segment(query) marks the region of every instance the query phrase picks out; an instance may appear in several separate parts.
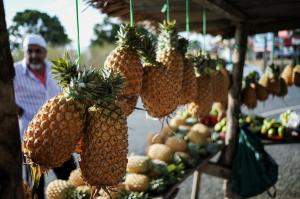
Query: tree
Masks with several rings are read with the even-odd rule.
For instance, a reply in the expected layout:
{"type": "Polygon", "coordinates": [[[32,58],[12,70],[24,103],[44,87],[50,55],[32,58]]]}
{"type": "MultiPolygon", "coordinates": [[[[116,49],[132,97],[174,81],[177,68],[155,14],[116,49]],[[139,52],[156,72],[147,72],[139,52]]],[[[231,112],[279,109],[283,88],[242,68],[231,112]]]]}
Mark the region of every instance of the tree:
{"type": "MultiPolygon", "coordinates": [[[[96,38],[91,40],[91,46],[103,46],[108,43],[109,44],[114,44],[117,40],[116,36],[117,36],[119,30],[120,24],[121,23],[116,23],[111,20],[111,18],[107,17],[106,16],[103,20],[103,22],[95,25],[93,29],[94,33],[94,34],[96,38]]],[[[152,38],[155,42],[156,41],[156,37],[142,26],[140,25],[137,26],[137,31],[142,34],[147,35],[152,38]]]]}
{"type": "Polygon", "coordinates": [[[12,56],[10,50],[9,45],[8,32],[6,26],[4,9],[3,0],[0,0],[0,44],[1,48],[0,55],[0,102],[1,106],[0,107],[0,198],[13,199],[23,199],[22,188],[22,163],[21,144],[17,117],[16,106],[14,99],[13,82],[14,72],[12,56]]]}
{"type": "Polygon", "coordinates": [[[64,28],[61,24],[58,18],[55,16],[52,17],[45,13],[34,10],[26,10],[22,12],[18,12],[13,19],[13,24],[9,28],[9,33],[11,36],[11,45],[12,49],[18,48],[21,43],[23,38],[26,33],[30,33],[41,34],[50,45],[57,46],[68,44],[72,40],[70,40],[65,32],[64,28]]]}

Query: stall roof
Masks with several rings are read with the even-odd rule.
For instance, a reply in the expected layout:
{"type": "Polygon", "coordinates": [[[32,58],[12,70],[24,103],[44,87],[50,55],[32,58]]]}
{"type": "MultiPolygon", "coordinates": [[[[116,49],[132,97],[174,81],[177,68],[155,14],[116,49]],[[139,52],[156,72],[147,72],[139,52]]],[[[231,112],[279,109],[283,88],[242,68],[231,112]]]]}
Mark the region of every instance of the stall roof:
{"type": "MultiPolygon", "coordinates": [[[[219,34],[225,37],[230,37],[234,35],[235,27],[238,22],[245,22],[248,26],[249,34],[272,32],[284,29],[291,29],[300,28],[300,0],[190,0],[190,24],[191,30],[199,32],[202,31],[202,12],[204,7],[206,9],[207,23],[207,32],[214,35],[219,34]]],[[[165,1],[161,0],[133,0],[133,6],[135,21],[141,21],[148,20],[156,22],[160,22],[165,18],[165,14],[160,12],[165,1]]],[[[118,17],[124,20],[129,20],[129,0],[86,0],[96,8],[110,16],[118,17]]],[[[185,0],[169,0],[170,4],[170,14],[171,18],[176,20],[179,30],[185,30],[185,0]]]]}

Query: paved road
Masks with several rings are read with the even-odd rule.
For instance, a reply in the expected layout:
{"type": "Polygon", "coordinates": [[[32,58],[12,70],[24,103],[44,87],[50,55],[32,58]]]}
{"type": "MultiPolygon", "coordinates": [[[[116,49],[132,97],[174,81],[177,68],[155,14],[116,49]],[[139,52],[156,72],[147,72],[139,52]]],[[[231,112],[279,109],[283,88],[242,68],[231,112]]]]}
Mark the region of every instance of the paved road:
{"type": "MultiPolygon", "coordinates": [[[[286,145],[282,146],[271,146],[267,147],[267,150],[280,165],[280,173],[279,180],[277,184],[278,192],[278,198],[287,199],[296,199],[300,198],[300,145],[286,145]]],[[[157,132],[161,127],[162,121],[159,121],[148,119],[144,111],[137,110],[128,118],[129,136],[129,153],[134,153],[139,154],[144,153],[144,147],[146,143],[146,137],[148,132],[157,132]]],[[[272,98],[271,96],[268,101],[264,103],[260,103],[257,108],[253,111],[244,110],[245,112],[256,113],[260,114],[266,112],[270,115],[277,116],[278,108],[280,112],[290,106],[300,105],[300,89],[293,87],[289,89],[289,95],[284,99],[272,98]]],[[[204,175],[202,178],[201,193],[200,197],[204,199],[208,199],[223,198],[222,185],[222,180],[212,177],[204,175]]],[[[180,199],[186,199],[190,197],[192,181],[190,177],[183,185],[182,183],[181,190],[176,198],[180,199]]],[[[265,193],[255,198],[259,199],[269,198],[265,193]]],[[[51,180],[55,177],[50,173],[47,181],[51,180]]],[[[137,106],[142,108],[141,102],[139,102],[137,106]]]]}

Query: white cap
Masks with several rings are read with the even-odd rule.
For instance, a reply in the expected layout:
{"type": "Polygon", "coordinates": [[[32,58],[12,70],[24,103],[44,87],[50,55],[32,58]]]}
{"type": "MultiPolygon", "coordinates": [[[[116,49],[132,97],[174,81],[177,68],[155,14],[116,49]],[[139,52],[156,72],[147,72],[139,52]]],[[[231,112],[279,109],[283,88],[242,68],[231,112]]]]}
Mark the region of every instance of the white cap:
{"type": "Polygon", "coordinates": [[[38,45],[46,49],[47,45],[45,40],[41,35],[35,34],[30,34],[26,36],[23,42],[23,47],[24,49],[28,49],[28,46],[31,45],[38,45]]]}

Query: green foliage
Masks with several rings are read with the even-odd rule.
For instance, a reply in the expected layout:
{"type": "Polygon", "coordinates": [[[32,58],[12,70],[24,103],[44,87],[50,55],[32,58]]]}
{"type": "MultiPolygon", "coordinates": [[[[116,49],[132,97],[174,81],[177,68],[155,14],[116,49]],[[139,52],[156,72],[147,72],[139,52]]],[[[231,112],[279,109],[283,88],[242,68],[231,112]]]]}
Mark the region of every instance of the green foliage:
{"type": "Polygon", "coordinates": [[[121,198],[122,199],[151,199],[151,198],[147,193],[139,192],[127,192],[123,194],[121,198]]]}
{"type": "Polygon", "coordinates": [[[34,10],[26,10],[22,12],[19,12],[14,16],[13,21],[13,25],[9,27],[8,31],[11,37],[11,46],[13,50],[19,48],[23,38],[26,33],[30,33],[41,34],[49,44],[53,46],[57,46],[64,45],[70,43],[70,40],[65,32],[64,28],[61,24],[58,18],[55,16],[52,17],[45,13],[34,10]]]}

